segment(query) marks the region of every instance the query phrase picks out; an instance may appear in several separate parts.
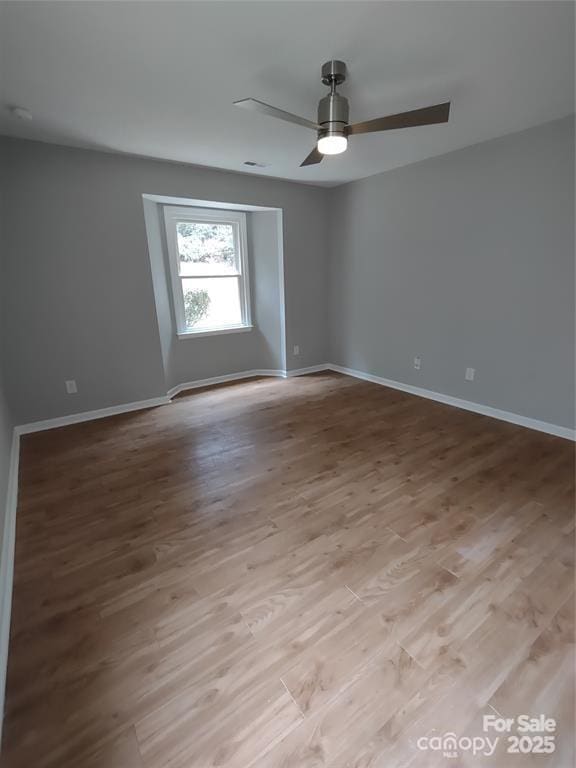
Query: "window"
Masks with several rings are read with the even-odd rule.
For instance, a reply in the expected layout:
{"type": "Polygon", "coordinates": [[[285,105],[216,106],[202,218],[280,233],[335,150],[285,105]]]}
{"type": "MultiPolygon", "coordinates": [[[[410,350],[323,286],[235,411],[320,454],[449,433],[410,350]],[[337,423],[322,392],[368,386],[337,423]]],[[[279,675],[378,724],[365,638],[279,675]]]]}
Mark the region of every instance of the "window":
{"type": "Polygon", "coordinates": [[[246,238],[246,216],[242,212],[196,208],[183,208],[165,207],[165,218],[168,249],[178,336],[201,335],[247,330],[251,328],[246,238]]]}

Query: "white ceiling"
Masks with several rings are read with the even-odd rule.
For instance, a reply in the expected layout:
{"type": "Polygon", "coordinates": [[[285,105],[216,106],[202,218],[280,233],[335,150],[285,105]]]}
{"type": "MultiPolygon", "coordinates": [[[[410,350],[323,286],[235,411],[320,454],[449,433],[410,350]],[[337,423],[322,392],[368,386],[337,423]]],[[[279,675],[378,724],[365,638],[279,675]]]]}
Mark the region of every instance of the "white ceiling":
{"type": "Polygon", "coordinates": [[[168,159],[316,183],[333,184],[356,179],[567,115],[574,111],[574,6],[572,2],[488,2],[484,0],[368,2],[219,2],[47,2],[2,2],[2,100],[0,132],[9,135],[168,159]],[[349,78],[342,91],[350,100],[352,122],[452,99],[450,124],[352,137],[347,153],[303,169],[299,164],[316,143],[313,131],[234,108],[232,101],[251,96],[314,120],[318,100],[326,91],[319,78],[320,64],[331,58],[341,58],[349,65],[349,78]],[[33,112],[32,122],[16,120],[7,107],[21,105],[33,112]],[[251,171],[242,165],[247,160],[268,163],[268,168],[251,171]]]}

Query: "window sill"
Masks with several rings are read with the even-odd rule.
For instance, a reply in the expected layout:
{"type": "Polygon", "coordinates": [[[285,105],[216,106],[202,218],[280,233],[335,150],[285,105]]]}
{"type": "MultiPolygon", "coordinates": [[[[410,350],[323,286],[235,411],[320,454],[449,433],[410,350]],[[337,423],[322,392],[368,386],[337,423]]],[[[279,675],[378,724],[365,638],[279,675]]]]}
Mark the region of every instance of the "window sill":
{"type": "Polygon", "coordinates": [[[250,325],[245,325],[241,326],[234,326],[212,330],[196,331],[190,331],[179,333],[177,335],[179,340],[183,340],[211,336],[221,335],[235,333],[248,332],[252,330],[254,326],[250,325]]]}

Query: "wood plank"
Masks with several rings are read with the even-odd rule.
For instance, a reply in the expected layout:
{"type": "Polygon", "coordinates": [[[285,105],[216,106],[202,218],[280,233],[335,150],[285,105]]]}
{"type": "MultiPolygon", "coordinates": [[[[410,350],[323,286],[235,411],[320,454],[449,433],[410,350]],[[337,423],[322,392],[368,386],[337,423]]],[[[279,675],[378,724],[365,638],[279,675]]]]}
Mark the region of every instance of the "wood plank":
{"type": "MultiPolygon", "coordinates": [[[[2,759],[5,768],[308,768],[370,768],[442,765],[443,757],[418,751],[417,738],[432,731],[480,734],[483,713],[548,710],[559,721],[557,763],[542,757],[539,766],[570,765],[574,759],[571,731],[573,704],[574,446],[568,442],[336,374],[324,373],[286,380],[258,379],[209,388],[176,398],[172,405],[23,437],[16,549],[15,588],[2,759]]],[[[475,765],[464,754],[455,765],[475,765]]]]}

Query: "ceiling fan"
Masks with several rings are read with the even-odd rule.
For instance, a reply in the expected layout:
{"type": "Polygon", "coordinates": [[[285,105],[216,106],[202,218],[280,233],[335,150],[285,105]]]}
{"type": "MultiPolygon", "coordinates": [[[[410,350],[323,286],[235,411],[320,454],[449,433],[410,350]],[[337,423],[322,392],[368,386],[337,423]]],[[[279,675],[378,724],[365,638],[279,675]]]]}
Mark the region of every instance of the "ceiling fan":
{"type": "Polygon", "coordinates": [[[236,106],[251,110],[317,131],[317,145],[303,161],[301,167],[320,163],[324,155],[340,154],[347,149],[348,136],[353,135],[448,122],[449,116],[450,102],[387,116],[349,125],[349,109],[348,100],[337,92],[336,88],[346,80],[347,69],[344,61],[332,60],[322,66],[322,82],[330,88],[330,93],[320,100],[318,108],[318,118],[315,122],[272,106],[256,99],[249,98],[233,102],[236,106]]]}

